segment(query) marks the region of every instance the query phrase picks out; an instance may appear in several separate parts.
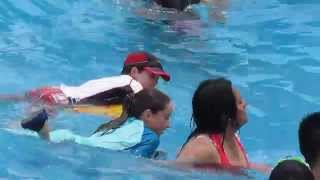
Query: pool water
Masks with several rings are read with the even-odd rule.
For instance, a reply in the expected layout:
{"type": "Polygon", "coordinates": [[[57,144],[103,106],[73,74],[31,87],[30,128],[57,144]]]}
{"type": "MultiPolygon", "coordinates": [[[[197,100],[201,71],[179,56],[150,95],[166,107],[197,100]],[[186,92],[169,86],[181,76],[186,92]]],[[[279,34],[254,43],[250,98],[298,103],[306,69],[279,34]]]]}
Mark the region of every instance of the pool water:
{"type": "MultiPolygon", "coordinates": [[[[124,59],[129,51],[146,50],[161,58],[165,68],[172,74],[172,80],[168,83],[161,81],[157,87],[171,96],[175,104],[175,111],[171,120],[171,126],[161,138],[160,148],[168,153],[168,159],[173,160],[190,132],[191,102],[192,95],[199,82],[206,79],[221,76],[231,79],[248,104],[249,121],[240,131],[241,138],[251,161],[273,165],[282,157],[289,155],[299,155],[297,136],[297,130],[300,120],[305,114],[319,109],[320,99],[318,95],[320,88],[318,81],[320,77],[320,2],[309,0],[300,1],[276,0],[265,1],[245,0],[230,0],[222,18],[214,18],[208,15],[208,8],[203,5],[194,6],[192,13],[179,14],[179,18],[172,18],[178,14],[164,13],[154,9],[145,9],[150,6],[141,0],[101,0],[81,1],[75,0],[63,1],[45,0],[41,1],[29,0],[20,1],[2,0],[0,4],[0,70],[2,77],[0,81],[0,93],[21,93],[32,88],[45,85],[57,85],[61,84],[76,85],[91,79],[119,74],[124,59]]],[[[2,130],[23,117],[27,104],[0,102],[0,179],[172,179],[247,179],[242,177],[234,177],[227,174],[218,175],[210,171],[185,170],[169,167],[157,162],[134,157],[129,154],[82,146],[72,143],[51,144],[32,137],[20,135],[2,130]]],[[[101,117],[66,113],[62,113],[49,123],[54,129],[67,128],[83,135],[89,135],[105,119],[101,117]]],[[[265,180],[268,176],[255,172],[249,172],[249,176],[265,180]]]]}

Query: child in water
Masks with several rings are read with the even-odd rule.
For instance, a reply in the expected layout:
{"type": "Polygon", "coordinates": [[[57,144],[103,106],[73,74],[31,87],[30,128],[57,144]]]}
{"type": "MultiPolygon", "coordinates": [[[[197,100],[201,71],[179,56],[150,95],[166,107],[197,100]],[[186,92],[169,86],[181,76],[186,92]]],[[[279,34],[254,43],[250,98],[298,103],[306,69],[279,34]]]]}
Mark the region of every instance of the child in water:
{"type": "Polygon", "coordinates": [[[105,77],[88,81],[78,86],[69,86],[65,85],[42,87],[31,90],[21,95],[0,95],[0,100],[15,101],[27,101],[31,103],[31,107],[36,107],[38,106],[43,107],[51,114],[59,108],[73,107],[79,105],[105,105],[122,103],[124,97],[130,94],[134,94],[144,89],[150,89],[155,88],[160,77],[167,81],[170,81],[170,75],[166,72],[164,70],[158,58],[147,52],[139,51],[137,52],[133,52],[128,55],[124,62],[122,71],[120,76],[105,77]]]}
{"type": "Polygon", "coordinates": [[[77,135],[68,130],[57,130],[50,132],[47,122],[48,116],[47,112],[45,110],[41,110],[32,117],[21,122],[21,127],[37,132],[41,138],[55,142],[59,142],[69,140],[77,143],[95,147],[99,147],[114,150],[124,150],[129,151],[138,156],[149,158],[154,154],[159,144],[159,138],[163,131],[169,127],[169,121],[171,113],[173,110],[173,105],[169,97],[160,91],[155,89],[145,89],[140,91],[132,97],[127,97],[124,106],[124,111],[120,117],[102,125],[94,132],[94,134],[88,137],[77,135]]]}

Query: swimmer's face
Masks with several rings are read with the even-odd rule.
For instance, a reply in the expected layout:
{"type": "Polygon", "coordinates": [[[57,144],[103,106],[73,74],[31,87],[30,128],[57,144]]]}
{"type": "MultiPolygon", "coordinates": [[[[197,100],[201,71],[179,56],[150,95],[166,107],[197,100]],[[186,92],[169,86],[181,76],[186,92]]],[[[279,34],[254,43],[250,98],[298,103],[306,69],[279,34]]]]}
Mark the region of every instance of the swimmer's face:
{"type": "Polygon", "coordinates": [[[151,72],[144,70],[143,70],[139,72],[137,68],[133,67],[130,75],[142,85],[144,89],[148,89],[153,88],[157,85],[159,77],[151,72]]]}
{"type": "Polygon", "coordinates": [[[142,118],[144,121],[147,127],[148,127],[154,131],[159,135],[161,135],[164,131],[166,129],[170,127],[170,117],[173,110],[173,106],[172,102],[171,102],[166,105],[164,110],[161,110],[155,113],[153,113],[149,110],[147,110],[143,113],[142,118]]]}
{"type": "Polygon", "coordinates": [[[236,100],[236,104],[237,110],[236,118],[238,121],[240,127],[247,122],[246,105],[247,105],[243,98],[241,96],[238,90],[234,88],[233,87],[233,92],[236,100]]]}

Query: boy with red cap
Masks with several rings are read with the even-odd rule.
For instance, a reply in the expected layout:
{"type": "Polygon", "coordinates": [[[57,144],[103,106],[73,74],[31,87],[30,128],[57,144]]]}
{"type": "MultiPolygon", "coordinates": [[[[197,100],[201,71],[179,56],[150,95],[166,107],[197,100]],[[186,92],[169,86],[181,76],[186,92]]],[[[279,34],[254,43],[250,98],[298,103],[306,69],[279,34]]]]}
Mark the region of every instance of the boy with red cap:
{"type": "Polygon", "coordinates": [[[155,87],[159,78],[160,77],[166,81],[170,81],[170,76],[163,68],[157,57],[149,53],[142,51],[137,52],[133,52],[128,55],[124,63],[122,72],[120,76],[107,77],[88,81],[79,86],[72,86],[60,85],[60,87],[43,87],[29,91],[22,96],[9,95],[1,96],[0,99],[5,100],[25,100],[29,101],[34,105],[38,104],[43,105],[50,111],[54,107],[63,107],[71,105],[87,104],[94,105],[107,105],[121,102],[124,97],[132,93],[136,93],[143,89],[147,89],[155,87]]]}

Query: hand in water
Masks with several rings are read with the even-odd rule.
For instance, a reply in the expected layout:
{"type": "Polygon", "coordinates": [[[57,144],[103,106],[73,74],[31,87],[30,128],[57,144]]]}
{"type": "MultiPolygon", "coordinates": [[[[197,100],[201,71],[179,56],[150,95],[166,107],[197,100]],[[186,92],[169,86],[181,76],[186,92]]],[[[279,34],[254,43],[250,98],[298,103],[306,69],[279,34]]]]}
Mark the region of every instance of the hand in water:
{"type": "Polygon", "coordinates": [[[261,164],[251,163],[249,165],[249,169],[253,169],[263,173],[269,174],[271,171],[272,169],[273,168],[265,164],[261,164]]]}
{"type": "Polygon", "coordinates": [[[152,154],[152,159],[157,160],[166,160],[167,158],[167,153],[166,152],[161,150],[156,150],[158,151],[154,152],[153,156],[152,154]]]}

